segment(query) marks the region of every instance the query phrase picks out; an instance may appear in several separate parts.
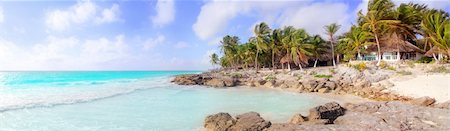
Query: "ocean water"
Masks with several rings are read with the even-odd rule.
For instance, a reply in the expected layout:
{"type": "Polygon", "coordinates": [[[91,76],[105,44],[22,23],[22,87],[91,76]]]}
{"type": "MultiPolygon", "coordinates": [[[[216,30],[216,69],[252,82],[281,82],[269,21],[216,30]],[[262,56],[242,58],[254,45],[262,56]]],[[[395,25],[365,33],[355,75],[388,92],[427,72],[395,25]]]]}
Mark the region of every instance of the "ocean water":
{"type": "Polygon", "coordinates": [[[197,73],[199,72],[176,71],[127,71],[125,72],[0,72],[0,130],[43,130],[47,131],[74,130],[175,130],[201,130],[204,118],[208,115],[220,112],[228,112],[233,115],[254,111],[259,112],[264,118],[273,122],[285,122],[295,113],[307,114],[307,110],[312,107],[332,100],[316,96],[265,89],[239,88],[217,89],[198,86],[181,86],[170,83],[170,79],[177,74],[197,73]]]}

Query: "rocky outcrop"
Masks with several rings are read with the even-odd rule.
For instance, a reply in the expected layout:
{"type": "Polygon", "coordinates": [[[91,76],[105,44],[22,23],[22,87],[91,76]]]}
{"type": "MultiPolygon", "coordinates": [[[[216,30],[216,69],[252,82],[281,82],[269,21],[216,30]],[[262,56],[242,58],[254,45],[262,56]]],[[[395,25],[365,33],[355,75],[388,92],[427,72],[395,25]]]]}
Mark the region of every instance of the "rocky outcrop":
{"type": "MultiPolygon", "coordinates": [[[[338,104],[334,102],[318,106],[311,109],[311,113],[307,118],[299,114],[294,115],[289,121],[288,123],[278,123],[268,124],[270,123],[259,116],[259,114],[252,112],[237,116],[236,120],[231,118],[229,115],[222,118],[218,117],[212,117],[208,116],[207,119],[214,118],[219,119],[223,123],[230,123],[234,120],[237,123],[231,126],[226,124],[218,124],[218,120],[213,121],[214,123],[207,125],[222,125],[219,127],[229,127],[225,129],[230,131],[239,130],[248,130],[285,131],[319,130],[330,131],[342,130],[363,131],[394,130],[450,130],[450,110],[446,110],[406,104],[393,101],[395,102],[369,102],[358,104],[346,104],[342,107],[338,104]]],[[[207,128],[207,130],[212,129],[220,130],[225,128],[207,128]]],[[[222,116],[217,114],[211,116],[222,116]]]]}
{"type": "Polygon", "coordinates": [[[258,113],[254,112],[249,112],[236,116],[236,120],[227,113],[220,113],[207,116],[204,123],[204,127],[206,131],[261,131],[271,126],[271,122],[269,121],[264,120],[258,113]]]}
{"type": "Polygon", "coordinates": [[[226,131],[232,126],[236,123],[236,120],[233,118],[227,113],[218,113],[213,115],[207,116],[204,122],[204,127],[206,131],[226,131]]]}
{"type": "Polygon", "coordinates": [[[440,103],[435,105],[434,107],[444,109],[450,109],[450,101],[445,101],[447,102],[440,103]]]}
{"type": "Polygon", "coordinates": [[[335,119],[340,116],[344,115],[345,111],[345,109],[335,102],[330,102],[332,103],[327,103],[323,105],[318,106],[309,110],[309,114],[308,119],[310,121],[318,121],[321,123],[326,122],[323,124],[332,124],[335,119]]]}
{"type": "Polygon", "coordinates": [[[254,112],[248,112],[250,113],[246,113],[236,116],[236,124],[231,127],[230,130],[237,131],[260,131],[264,129],[269,127],[271,124],[271,122],[269,121],[264,120],[258,113],[254,112]]]}

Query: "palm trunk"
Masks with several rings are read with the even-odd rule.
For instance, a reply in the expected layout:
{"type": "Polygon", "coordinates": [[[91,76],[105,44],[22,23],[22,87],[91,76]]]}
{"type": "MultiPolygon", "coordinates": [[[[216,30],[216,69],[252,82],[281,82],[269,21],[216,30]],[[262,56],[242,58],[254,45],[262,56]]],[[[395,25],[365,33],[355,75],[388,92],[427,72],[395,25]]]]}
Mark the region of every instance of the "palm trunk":
{"type": "Polygon", "coordinates": [[[333,66],[335,69],[336,65],[334,51],[333,37],[331,36],[330,35],[331,39],[330,37],[331,42],[330,40],[331,48],[332,52],[331,50],[332,53],[332,58],[333,66]]]}
{"type": "Polygon", "coordinates": [[[276,66],[275,68],[275,63],[274,58],[275,54],[273,50],[272,51],[272,68],[275,72],[276,66]]]}
{"type": "Polygon", "coordinates": [[[314,64],[314,68],[316,68],[316,64],[317,66],[318,59],[316,59],[314,64]]]}
{"type": "Polygon", "coordinates": [[[255,64],[254,62],[255,66],[256,73],[258,73],[258,68],[259,70],[258,65],[258,59],[259,51],[257,48],[257,51],[255,59],[255,64]]]}
{"type": "Polygon", "coordinates": [[[435,54],[433,53],[432,55],[435,60],[435,61],[439,61],[438,60],[435,54]]]}
{"type": "Polygon", "coordinates": [[[362,60],[362,57],[360,51],[358,51],[358,55],[357,58],[358,56],[357,60],[362,60]]]}
{"type": "Polygon", "coordinates": [[[339,66],[340,60],[340,55],[342,54],[337,54],[336,57],[336,64],[338,64],[339,66]]]}
{"type": "Polygon", "coordinates": [[[378,52],[378,61],[376,65],[379,66],[381,62],[381,57],[382,59],[381,52],[380,45],[379,41],[378,36],[375,32],[374,35],[376,40],[378,52]]]}
{"type": "Polygon", "coordinates": [[[302,73],[303,71],[303,69],[301,64],[298,65],[301,71],[302,73]]]}
{"type": "Polygon", "coordinates": [[[290,64],[290,62],[287,63],[288,69],[288,71],[291,71],[290,64]]]}

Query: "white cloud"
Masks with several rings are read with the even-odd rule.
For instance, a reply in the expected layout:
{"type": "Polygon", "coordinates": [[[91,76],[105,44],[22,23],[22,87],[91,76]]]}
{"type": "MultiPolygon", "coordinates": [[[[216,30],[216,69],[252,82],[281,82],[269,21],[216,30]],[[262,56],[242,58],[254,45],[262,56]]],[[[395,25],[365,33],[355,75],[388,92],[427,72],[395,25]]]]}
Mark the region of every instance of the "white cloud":
{"type": "Polygon", "coordinates": [[[143,44],[144,51],[145,50],[149,50],[154,48],[155,47],[164,43],[166,38],[165,37],[164,35],[159,35],[155,38],[150,38],[146,40],[145,41],[143,44]]]}
{"type": "Polygon", "coordinates": [[[429,7],[431,8],[442,9],[450,8],[450,2],[446,0],[394,0],[396,1],[392,1],[398,6],[402,3],[407,3],[411,2],[421,4],[425,4],[429,7]]]}
{"type": "Polygon", "coordinates": [[[189,47],[189,44],[187,42],[181,41],[179,42],[177,42],[174,47],[178,49],[181,49],[189,47]]]}
{"type": "Polygon", "coordinates": [[[68,29],[71,25],[76,24],[82,24],[92,22],[99,23],[97,24],[114,22],[118,20],[117,16],[120,11],[119,12],[119,7],[116,3],[109,9],[105,9],[101,12],[100,16],[97,16],[97,10],[101,8],[96,5],[96,4],[88,0],[89,1],[79,1],[74,5],[64,10],[56,10],[50,11],[46,13],[46,18],[45,22],[46,24],[50,29],[60,31],[68,29]]]}
{"type": "Polygon", "coordinates": [[[156,15],[151,17],[154,26],[161,27],[162,27],[174,21],[175,17],[175,4],[174,0],[158,0],[155,8],[156,12],[156,15]]]}
{"type": "Polygon", "coordinates": [[[101,16],[97,17],[95,22],[98,24],[106,23],[110,23],[114,22],[119,21],[119,17],[118,16],[120,12],[119,5],[115,4],[114,4],[108,9],[104,9],[101,14],[101,16]]]}
{"type": "Polygon", "coordinates": [[[310,5],[299,8],[295,11],[287,10],[281,18],[281,25],[286,26],[292,25],[298,28],[303,28],[309,33],[313,35],[318,34],[325,36],[324,32],[324,26],[332,23],[337,23],[342,25],[341,30],[339,30],[337,34],[339,34],[346,31],[346,30],[350,25],[349,20],[351,16],[347,12],[348,6],[343,3],[315,3],[310,5]]]}

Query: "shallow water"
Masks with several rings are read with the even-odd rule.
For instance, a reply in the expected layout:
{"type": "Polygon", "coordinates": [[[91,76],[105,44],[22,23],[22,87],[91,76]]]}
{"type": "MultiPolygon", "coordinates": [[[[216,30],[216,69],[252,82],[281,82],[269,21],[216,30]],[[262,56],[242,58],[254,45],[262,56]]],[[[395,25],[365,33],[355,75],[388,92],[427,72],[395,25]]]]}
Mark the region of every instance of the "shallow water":
{"type": "Polygon", "coordinates": [[[298,113],[306,114],[308,109],[319,104],[322,104],[331,100],[317,96],[284,92],[280,91],[259,89],[243,88],[216,89],[197,86],[179,86],[170,83],[170,77],[176,74],[194,73],[196,72],[6,72],[0,74],[0,126],[2,130],[197,130],[201,129],[204,118],[209,114],[220,112],[228,112],[234,115],[251,111],[259,112],[265,119],[275,122],[283,122],[288,120],[293,114],[298,113]]]}

